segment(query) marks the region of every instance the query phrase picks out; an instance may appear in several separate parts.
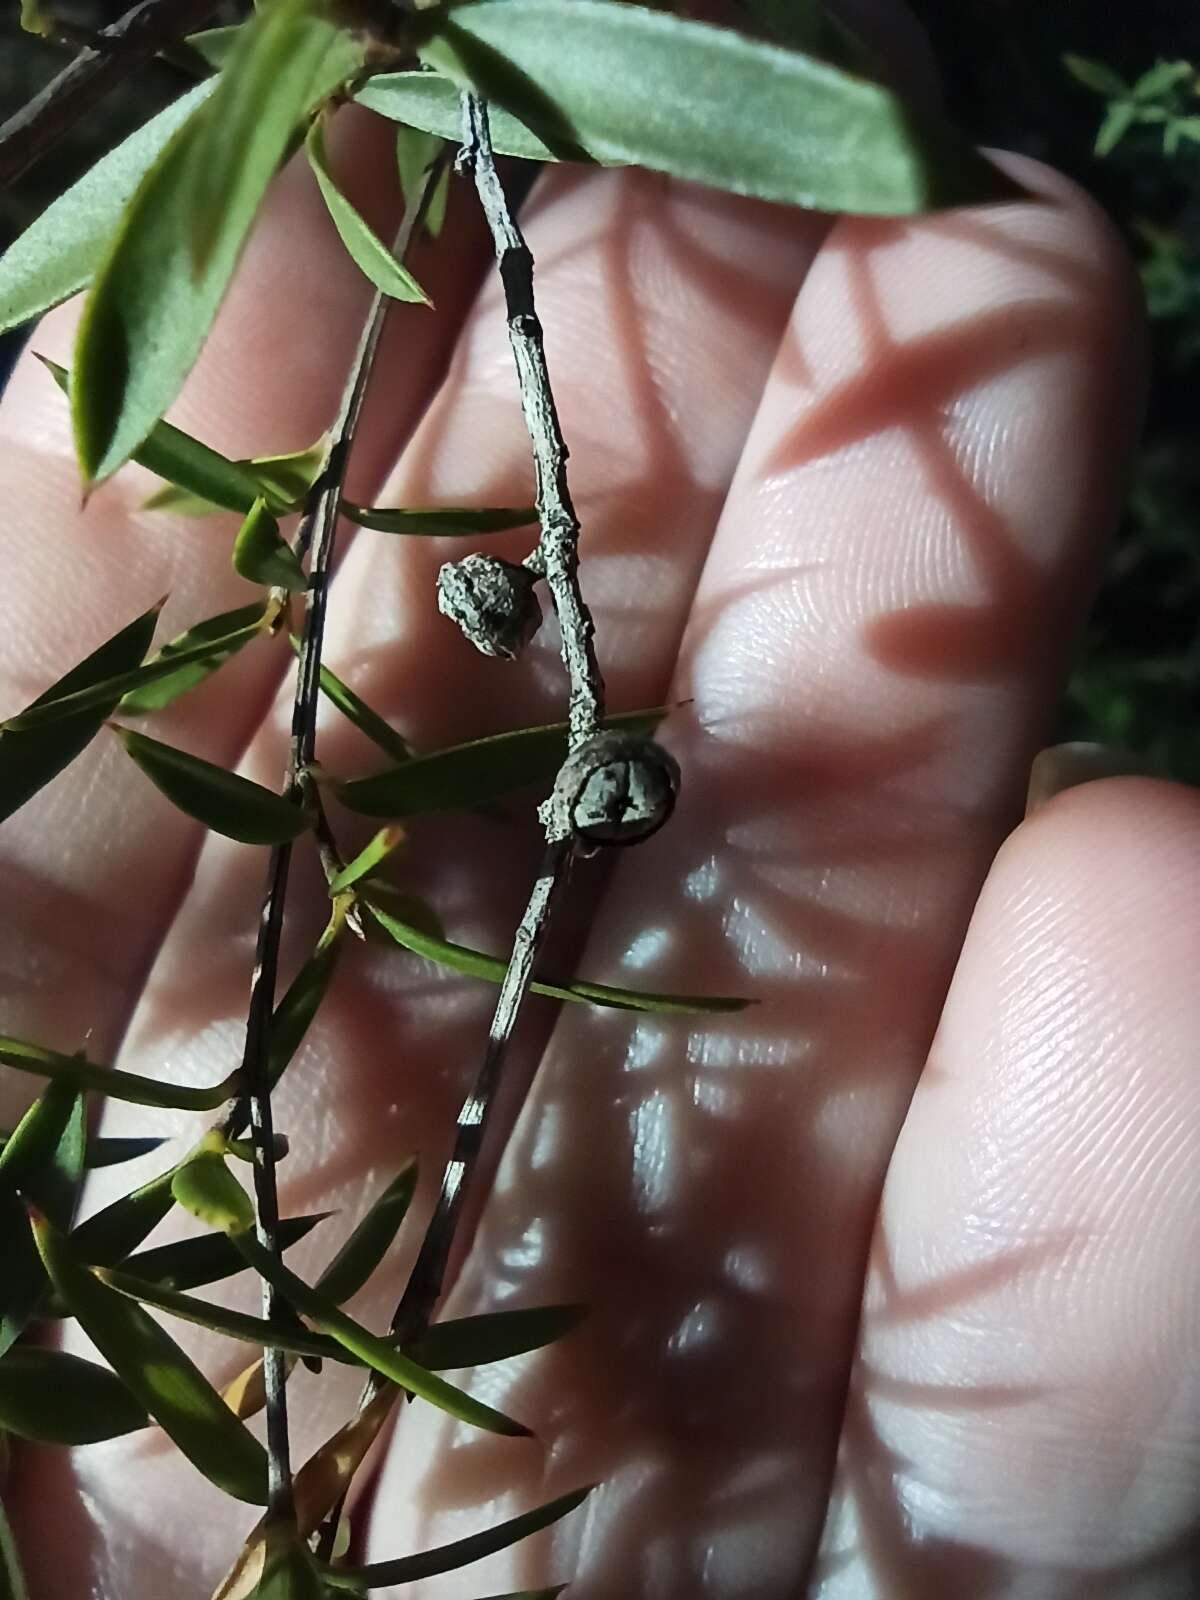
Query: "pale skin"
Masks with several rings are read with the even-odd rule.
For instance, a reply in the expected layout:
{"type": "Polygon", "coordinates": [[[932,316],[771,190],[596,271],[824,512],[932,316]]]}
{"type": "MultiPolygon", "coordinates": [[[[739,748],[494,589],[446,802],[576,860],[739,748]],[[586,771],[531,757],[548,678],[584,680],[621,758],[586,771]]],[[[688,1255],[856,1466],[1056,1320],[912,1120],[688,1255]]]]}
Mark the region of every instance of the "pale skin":
{"type": "MultiPolygon", "coordinates": [[[[445,1542],[592,1479],[604,1486],[554,1534],[418,1589],[429,1600],[465,1600],[574,1577],[578,1600],[842,1600],[921,1595],[1129,1600],[1194,1594],[1200,1473],[1197,1000],[1200,801],[1182,787],[1124,778],[1071,789],[1019,826],[1024,790],[1117,507],[1142,393],[1140,316],[1122,248],[1089,201],[1052,173],[1012,163],[1041,201],[903,222],[818,220],[633,174],[553,174],[524,213],[584,528],[584,580],[614,709],[679,701],[663,731],[685,774],[675,819],[647,845],[580,875],[550,958],[598,980],[756,996],[752,1010],[706,1022],[534,1007],[522,1025],[502,1120],[538,1068],[496,1175],[480,1190],[446,1312],[574,1300],[592,1313],[561,1348],[476,1375],[477,1390],[536,1430],[532,1442],[469,1436],[421,1404],[403,1414],[357,1522],[372,1560],[445,1542]]],[[[263,852],[209,836],[172,810],[107,737],[0,832],[0,1023],[4,1030],[180,1082],[215,1082],[239,1052],[263,852]]],[[[414,1151],[424,1172],[413,1223],[354,1313],[378,1328],[392,1311],[495,993],[374,946],[355,946],[277,1102],[293,1151],[280,1173],[285,1212],[340,1209],[289,1258],[310,1280],[375,1192],[414,1151]]],[[[252,596],[228,568],[229,527],[138,513],[150,480],[134,468],[80,506],[61,396],[27,357],[3,399],[0,672],[6,708],[18,706],[166,590],[165,634],[252,596]]],[[[519,503],[531,480],[496,285],[466,191],[443,240],[415,262],[439,307],[397,316],[352,472],[353,496],[392,504],[519,503]]],[[[177,419],[233,455],[304,446],[329,419],[368,297],[301,172],[280,181],[177,419]]],[[[152,1432],[72,1453],[18,1449],[7,1492],[37,1600],[206,1600],[251,1521],[152,1432]]],[[[516,665],[477,656],[435,608],[436,567],[468,547],[363,533],[345,545],[330,604],[329,663],[422,748],[561,714],[563,686],[549,629],[516,665]]],[[[470,816],[416,828],[399,868],[465,943],[503,950],[536,861],[533,831],[470,816]]],[[[251,649],[149,730],[273,785],[282,771],[288,703],[283,650],[251,649]]],[[[292,1380],[294,1456],[301,1461],[351,1410],[358,1383],[342,1371],[292,1380]]],[[[386,168],[388,135],[364,123],[340,127],[339,172],[386,168]]],[[[289,972],[319,928],[323,889],[309,867],[297,877],[289,972]]],[[[176,1324],[173,1330],[219,1382],[241,1370],[248,1353],[176,1324]]],[[[319,753],[333,771],[367,771],[370,747],[331,717],[319,753]]],[[[196,1119],[110,1106],[104,1131],[195,1132],[196,1119]]],[[[33,348],[69,360],[71,308],[48,318],[33,348]]],[[[133,1181],[121,1168],[88,1185],[88,1210],[133,1181]]],[[[394,197],[359,177],[360,197],[384,228],[394,197]]],[[[4,1076],[6,1121],[29,1086],[4,1076]]],[[[213,1294],[254,1305],[249,1282],[213,1294]]],[[[486,547],[519,558],[521,534],[486,547]]]]}

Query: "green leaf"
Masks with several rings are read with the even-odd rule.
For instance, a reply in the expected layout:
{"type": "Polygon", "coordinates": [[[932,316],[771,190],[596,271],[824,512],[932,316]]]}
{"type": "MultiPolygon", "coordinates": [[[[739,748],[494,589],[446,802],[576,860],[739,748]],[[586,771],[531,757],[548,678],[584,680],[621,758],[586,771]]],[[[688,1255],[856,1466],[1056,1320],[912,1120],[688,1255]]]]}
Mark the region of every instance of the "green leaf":
{"type": "Polygon", "coordinates": [[[259,15],[247,48],[236,51],[215,90],[174,133],[139,183],[96,277],[78,329],[71,390],[73,428],[81,467],[86,482],[105,479],[135,453],[174,399],[205,340],[267,186],[298,122],[356,71],[364,46],[330,22],[306,15],[297,0],[285,0],[259,15]],[[199,232],[205,245],[202,265],[197,271],[192,246],[199,232]]]}
{"type": "MultiPolygon", "coordinates": [[[[444,141],[413,127],[402,126],[397,129],[396,148],[398,174],[406,212],[418,203],[422,182],[444,146],[444,141]]],[[[449,169],[445,168],[440,175],[425,210],[424,227],[429,236],[438,237],[444,224],[449,184],[449,169]]]]}
{"type": "MultiPolygon", "coordinates": [[[[396,761],[408,760],[412,753],[405,740],[376,712],[327,667],[322,665],[320,669],[319,688],[329,701],[361,732],[396,761]]],[[[290,640],[294,651],[298,653],[300,641],[292,634],[290,640]]]]}
{"type": "Polygon", "coordinates": [[[365,1285],[378,1267],[392,1244],[408,1210],[415,1189],[418,1172],[416,1160],[411,1158],[374,1202],[318,1279],[315,1291],[337,1306],[347,1301],[365,1285]]]}
{"type": "Polygon", "coordinates": [[[301,968],[273,1013],[268,1043],[267,1067],[269,1083],[273,1089],[297,1052],[328,990],[340,955],[345,913],[335,906],[334,914],[312,954],[301,968]]]}
{"type": "Polygon", "coordinates": [[[328,882],[331,896],[343,892],[371,872],[397,848],[406,837],[403,829],[394,824],[378,831],[363,849],[328,882]]]}
{"type": "MultiPolygon", "coordinates": [[[[523,729],[470,742],[411,759],[373,776],[336,783],[335,794],[350,811],[370,816],[396,818],[457,809],[469,809],[496,800],[533,784],[551,782],[566,756],[568,726],[565,722],[523,729]]],[[[652,733],[666,714],[666,707],[609,717],[604,727],[632,733],[652,733]]]]}
{"type": "Polygon", "coordinates": [[[308,810],[269,789],[183,751],[127,729],[115,730],[132,759],[174,805],[215,832],[247,844],[276,845],[293,839],[312,826],[308,810]]]}
{"type": "Polygon", "coordinates": [[[267,508],[265,499],[256,500],[244,520],[235,539],[232,560],[235,571],[244,578],[256,583],[280,587],[292,592],[302,592],[308,588],[308,580],[296,555],[280,533],[277,520],[267,508]]]}
{"type": "Polygon", "coordinates": [[[1084,87],[1108,98],[1120,98],[1129,94],[1129,87],[1117,73],[1103,62],[1073,54],[1066,54],[1062,60],[1071,76],[1084,87]]]}
{"type": "Polygon", "coordinates": [[[206,1478],[236,1498],[256,1504],[266,1502],[268,1458],[262,1448],[181,1349],[143,1309],[102,1282],[79,1260],[67,1239],[44,1220],[34,1220],[34,1231],[44,1264],[57,1293],[94,1344],[136,1398],[206,1478]]]}
{"type": "Polygon", "coordinates": [[[1177,87],[1193,78],[1194,70],[1190,62],[1183,60],[1170,61],[1159,61],[1136,80],[1131,90],[1132,98],[1140,102],[1157,101],[1168,95],[1177,87]]]}
{"type": "Polygon", "coordinates": [[[72,1249],[90,1265],[109,1266],[122,1260],[138,1247],[170,1212],[175,1204],[171,1186],[176,1168],[172,1167],[94,1214],[76,1227],[71,1234],[72,1249]]]}
{"type": "Polygon", "coordinates": [[[420,53],[427,64],[513,113],[560,153],[613,163],[632,163],[733,192],[829,211],[891,215],[1014,197],[1022,192],[937,115],[906,105],[892,90],[813,57],[670,14],[599,0],[486,0],[428,16],[437,31],[420,53]]]}
{"type": "Polygon", "coordinates": [[[227,1235],[238,1235],[254,1227],[254,1208],[246,1191],[229,1170],[221,1156],[213,1151],[203,1150],[176,1170],[172,1183],[172,1193],[175,1201],[207,1227],[227,1235]]]}
{"type": "MultiPolygon", "coordinates": [[[[0,822],[11,815],[82,752],[115,709],[119,693],[112,699],[50,727],[20,733],[7,727],[0,731],[0,822]]],[[[31,712],[43,704],[107,681],[138,666],[150,647],[160,608],[156,606],[141,615],[64,676],[25,710],[31,712]]]]}
{"type": "Polygon", "coordinates": [[[261,1349],[272,1346],[292,1355],[360,1367],[365,1365],[335,1340],[305,1329],[302,1324],[278,1326],[256,1317],[214,1304],[156,1283],[149,1282],[120,1269],[101,1268],[103,1281],[116,1293],[169,1315],[261,1349]]]}
{"type": "MultiPolygon", "coordinates": [[[[646,992],[578,981],[563,985],[536,980],[530,985],[534,992],[556,999],[601,1005],[617,1009],[680,1014],[733,1012],[743,1009],[751,1002],[741,998],[674,995],[646,992]]],[[[401,946],[426,959],[455,971],[497,984],[502,983],[507,965],[505,961],[431,935],[402,920],[369,899],[362,902],[376,922],[401,946]]]]}
{"type": "Polygon", "coordinates": [[[46,1293],[47,1281],[35,1244],[24,1204],[13,1189],[0,1186],[0,1237],[4,1242],[3,1269],[0,1273],[0,1354],[7,1352],[24,1331],[46,1293]]]}
{"type": "Polygon", "coordinates": [[[176,680],[187,670],[193,683],[207,676],[235,651],[263,631],[272,613],[256,606],[253,621],[224,636],[215,638],[194,637],[201,630],[207,631],[209,624],[198,625],[186,650],[169,646],[140,666],[83,689],[47,698],[8,721],[3,727],[21,733],[51,726],[98,708],[123,707],[128,696],[137,704],[143,696],[160,700],[164,683],[169,701],[181,693],[176,680]]]}
{"type": "Polygon", "coordinates": [[[123,1435],[148,1425],[148,1414],[113,1371],[61,1351],[24,1347],[9,1351],[0,1362],[0,1427],[24,1439],[65,1446],[83,1445],[123,1435]]]}
{"type": "Polygon", "coordinates": [[[200,83],[141,127],[96,163],[76,183],[54,200],[0,257],[0,333],[31,320],[87,285],[104,256],[122,210],[168,140],[213,90],[213,81],[200,83]]]}
{"type": "Polygon", "coordinates": [[[39,0],[20,0],[19,25],[22,30],[38,36],[52,37],[54,32],[54,23],[43,11],[39,0]]]}
{"type": "MultiPolygon", "coordinates": [[[[164,421],[158,421],[132,455],[132,459],[157,475],[217,508],[245,513],[265,487],[245,463],[232,461],[182,430],[164,421]]],[[[71,379],[67,369],[43,356],[37,356],[64,393],[71,394],[71,379]]]]}
{"type": "MultiPolygon", "coordinates": [[[[223,1281],[246,1270],[246,1263],[227,1238],[219,1233],[188,1238],[129,1255],[122,1260],[122,1273],[171,1290],[185,1291],[223,1281]]],[[[331,1213],[320,1213],[280,1220],[277,1235],[281,1249],[286,1250],[303,1238],[331,1213]]]]}
{"type": "Polygon", "coordinates": [[[174,1085],[92,1063],[82,1056],[68,1056],[7,1035],[0,1035],[0,1062],[21,1071],[50,1079],[64,1079],[74,1087],[93,1090],[132,1103],[164,1108],[200,1111],[218,1109],[237,1092],[237,1072],[210,1089],[174,1085]]]}
{"type": "Polygon", "coordinates": [[[85,1096],[66,1079],[52,1082],[27,1111],[0,1154],[0,1182],[21,1193],[61,1227],[71,1226],[84,1170],[86,1139],[85,1096]]]}
{"type": "Polygon", "coordinates": [[[124,715],[142,715],[161,710],[201,683],[252,640],[268,632],[277,611],[275,606],[256,603],[213,616],[194,625],[167,643],[143,665],[142,686],[130,689],[121,698],[117,710],[124,715]]]}
{"type": "Polygon", "coordinates": [[[28,1600],[28,1592],[22,1573],[18,1549],[2,1503],[0,1503],[0,1600],[28,1600]]]}
{"type": "Polygon", "coordinates": [[[432,1374],[385,1341],[368,1331],[294,1274],[249,1233],[236,1235],[236,1243],[251,1265],[300,1313],[354,1356],[413,1395],[418,1396],[464,1422],[485,1430],[509,1436],[528,1436],[530,1430],[432,1374]]]}
{"type": "MultiPolygon", "coordinates": [[[[356,91],[353,99],[384,117],[402,124],[401,132],[416,130],[443,140],[457,142],[461,136],[461,114],[460,91],[456,84],[434,72],[422,71],[403,71],[371,76],[356,91]]],[[[554,150],[515,117],[498,105],[489,108],[489,126],[494,150],[497,154],[542,162],[559,159],[554,150]]]]}
{"type": "Polygon", "coordinates": [[[408,1348],[408,1353],[417,1361],[435,1371],[473,1367],[506,1360],[546,1346],[560,1339],[577,1327],[585,1314],[582,1306],[565,1304],[486,1314],[435,1324],[408,1348]]]}
{"type": "Polygon", "coordinates": [[[239,44],[242,31],[242,23],[210,28],[187,36],[186,43],[194,50],[213,68],[218,71],[222,70],[239,44]]]}
{"type": "Polygon", "coordinates": [[[340,237],[352,259],[372,284],[386,295],[404,302],[432,303],[421,285],[379,238],[336,185],[330,172],[320,119],[313,122],[306,141],[307,157],[323,198],[340,237]]]}
{"type": "Polygon", "coordinates": [[[137,1137],[104,1136],[88,1138],[85,1155],[85,1168],[90,1171],[125,1163],[151,1153],[166,1143],[165,1138],[149,1136],[137,1137]]]}
{"type": "MultiPolygon", "coordinates": [[[[255,497],[263,497],[278,515],[297,507],[312,487],[328,462],[330,437],[326,434],[304,450],[269,456],[236,459],[232,464],[246,473],[253,481],[257,493],[231,509],[247,512],[255,497]]],[[[142,503],[145,510],[169,511],[177,515],[206,516],[222,512],[223,506],[175,482],[169,482],[142,503]]]]}
{"type": "Polygon", "coordinates": [[[565,1516],[582,1504],[596,1486],[590,1485],[556,1498],[540,1507],[482,1532],[413,1556],[356,1567],[327,1567],[322,1570],[326,1581],[334,1586],[354,1589],[384,1587],[415,1582],[445,1572],[455,1570],[518,1543],[565,1516]]]}
{"type": "Polygon", "coordinates": [[[1138,118],[1138,109],[1132,102],[1122,100],[1110,105],[1096,136],[1094,152],[1099,157],[1107,156],[1117,146],[1133,124],[1138,118]]]}
{"type": "Polygon", "coordinates": [[[340,508],[346,519],[364,528],[405,536],[438,537],[471,537],[506,531],[536,524],[539,516],[535,507],[507,508],[406,508],[362,507],[343,500],[340,508]]]}

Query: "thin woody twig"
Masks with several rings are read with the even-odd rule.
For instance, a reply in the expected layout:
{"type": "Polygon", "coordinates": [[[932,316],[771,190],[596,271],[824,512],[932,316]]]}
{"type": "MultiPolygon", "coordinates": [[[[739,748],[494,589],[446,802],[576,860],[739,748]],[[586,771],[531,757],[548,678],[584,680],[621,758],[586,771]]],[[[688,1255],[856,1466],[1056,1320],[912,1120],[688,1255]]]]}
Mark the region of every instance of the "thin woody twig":
{"type": "Polygon", "coordinates": [[[99,32],[51,82],[0,126],[0,189],[9,186],[47,153],[108,94],[155,55],[202,26],[216,7],[216,0],[141,0],[114,23],[99,32]]]}
{"type": "MultiPolygon", "coordinates": [[[[298,552],[310,562],[284,793],[293,803],[316,808],[310,766],[314,759],[321,659],[329,582],[341,496],[349,459],[390,301],[377,291],[365,323],[339,407],[328,461],[314,488],[297,541],[298,552]]],[[[269,1076],[270,1027],[274,1008],[279,950],[292,848],[287,842],[272,850],[262,904],[242,1067],[243,1097],[230,1118],[231,1126],[249,1119],[253,1142],[257,1237],[263,1247],[278,1256],[278,1205],[269,1076]]],[[[275,1346],[264,1350],[263,1367],[270,1479],[268,1513],[291,1516],[293,1506],[286,1390],[288,1368],[285,1354],[275,1346]]],[[[428,170],[420,204],[409,209],[394,246],[397,257],[406,255],[441,166],[428,170]]],[[[262,1282],[263,1318],[279,1324],[288,1313],[265,1278],[262,1282]]]]}
{"type": "MultiPolygon", "coordinates": [[[[560,626],[563,658],[570,687],[569,748],[575,750],[597,736],[604,707],[604,687],[593,644],[594,624],[578,587],[578,525],[565,472],[568,453],[557,414],[533,295],[533,259],[509,206],[495,167],[486,104],[473,94],[463,95],[463,143],[459,167],[473,169],[478,194],[492,234],[503,287],[522,404],[534,456],[541,535],[538,552],[560,626]]],[[[567,877],[575,844],[570,819],[552,798],[541,810],[547,842],[542,865],[514,938],[478,1077],[459,1114],[453,1151],[444,1171],[438,1201],[391,1328],[403,1344],[424,1330],[437,1305],[468,1182],[475,1165],[511,1039],[533,975],[537,954],[546,936],[555,900],[567,877]]]]}

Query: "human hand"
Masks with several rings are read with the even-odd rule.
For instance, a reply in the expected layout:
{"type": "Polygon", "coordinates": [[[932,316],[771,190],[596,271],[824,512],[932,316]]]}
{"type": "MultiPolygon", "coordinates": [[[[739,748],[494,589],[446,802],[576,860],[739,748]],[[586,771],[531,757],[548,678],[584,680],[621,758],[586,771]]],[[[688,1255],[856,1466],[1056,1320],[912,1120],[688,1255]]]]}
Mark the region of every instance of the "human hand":
{"type": "MultiPolygon", "coordinates": [[[[453,1539],[580,1481],[603,1480],[587,1509],[549,1536],[420,1590],[453,1600],[575,1576],[579,1600],[908,1595],[1135,1596],[1191,1593],[1198,1415],[1189,1385],[1198,1309],[1191,1216],[1200,1116],[1193,1064],[1197,802],[1172,786],[1125,780],[1071,791],[1009,837],[1116,504],[1140,397],[1138,319],[1121,250],[1090,203],[1054,176],[1016,164],[1043,202],[900,222],[824,221],[628,173],[554,173],[526,208],[547,345],[585,525],[583,572],[614,708],[683,701],[663,730],[685,772],[672,826],[600,880],[580,874],[579,971],[664,988],[753,993],[757,1007],[708,1022],[534,1009],[523,1026],[517,1077],[541,1065],[450,1300],[455,1312],[577,1299],[591,1315],[563,1345],[480,1376],[488,1397],[536,1429],[536,1442],[468,1438],[414,1405],[391,1440],[366,1530],[372,1559],[453,1539]]],[[[0,835],[7,915],[0,939],[6,1030],[180,1081],[215,1082],[238,1055],[261,869],[252,850],[198,834],[103,740],[0,835]]],[[[476,1066],[493,994],[371,946],[354,949],[279,1097],[284,1210],[342,1209],[290,1257],[305,1277],[405,1156],[420,1153],[426,1213],[458,1101],[476,1066]]],[[[127,471],[81,512],[61,397],[27,359],[3,401],[4,678],[15,706],[165,590],[178,626],[245,599],[218,526],[139,514],[145,479],[127,471]]],[[[528,456],[495,283],[470,307],[488,248],[465,203],[419,269],[440,310],[398,312],[355,464],[360,499],[518,504],[529,492],[528,456]]],[[[151,1432],[72,1452],[19,1450],[8,1494],[37,1599],[205,1600],[250,1520],[151,1432]]],[[[233,454],[301,446],[328,422],[367,299],[302,175],[281,180],[178,418],[233,454]]],[[[558,715],[563,695],[551,628],[512,667],[482,660],[435,613],[432,584],[444,546],[358,534],[332,590],[328,661],[421,747],[558,715]]],[[[492,819],[469,817],[416,831],[400,870],[467,943],[505,949],[535,857],[492,819]]],[[[156,721],[162,737],[277,784],[288,721],[280,654],[250,650],[156,721]]],[[[297,1462],[350,1413],[358,1386],[352,1371],[293,1379],[297,1462]]],[[[411,1243],[353,1308],[380,1326],[402,1281],[411,1243]]],[[[368,747],[331,721],[320,754],[333,771],[366,766],[368,747]]],[[[187,1329],[180,1338],[224,1382],[245,1358],[187,1329]]],[[[314,872],[294,931],[293,959],[309,945],[324,892],[314,872]]],[[[47,319],[33,347],[61,359],[69,351],[70,310],[47,319]]],[[[128,1167],[92,1180],[89,1209],[130,1184],[128,1167]]],[[[147,1113],[112,1105],[105,1131],[147,1131],[147,1113]]],[[[379,134],[356,125],[361,170],[379,134]]],[[[569,926],[548,958],[568,964],[569,926]]]]}

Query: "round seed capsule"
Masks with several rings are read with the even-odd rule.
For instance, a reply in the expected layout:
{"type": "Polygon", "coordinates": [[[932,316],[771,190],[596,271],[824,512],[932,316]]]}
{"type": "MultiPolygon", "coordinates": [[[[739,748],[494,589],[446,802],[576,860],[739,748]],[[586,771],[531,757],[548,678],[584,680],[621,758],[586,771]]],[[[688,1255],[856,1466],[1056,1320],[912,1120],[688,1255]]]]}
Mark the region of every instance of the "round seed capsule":
{"type": "Polygon", "coordinates": [[[438,610],[457,623],[466,638],[484,654],[514,660],[542,624],[542,609],[534,589],[538,577],[523,567],[483,553],[474,553],[459,561],[445,564],[440,570],[437,582],[438,610]]]}
{"type": "Polygon", "coordinates": [[[679,766],[671,755],[656,742],[644,737],[603,733],[571,755],[561,768],[554,795],[565,810],[573,832],[582,840],[595,845],[630,845],[649,837],[667,821],[673,811],[680,781],[679,766]]]}

